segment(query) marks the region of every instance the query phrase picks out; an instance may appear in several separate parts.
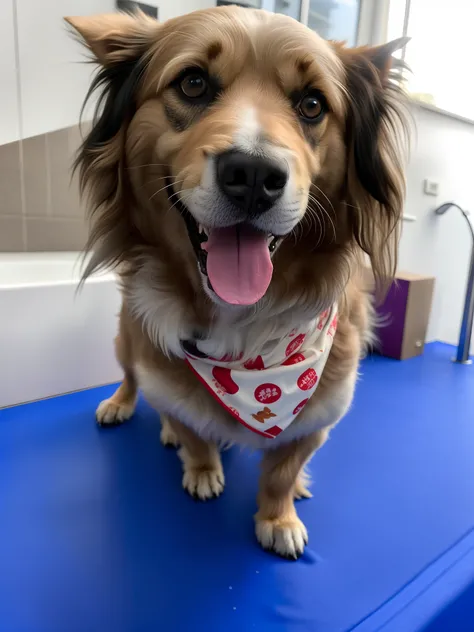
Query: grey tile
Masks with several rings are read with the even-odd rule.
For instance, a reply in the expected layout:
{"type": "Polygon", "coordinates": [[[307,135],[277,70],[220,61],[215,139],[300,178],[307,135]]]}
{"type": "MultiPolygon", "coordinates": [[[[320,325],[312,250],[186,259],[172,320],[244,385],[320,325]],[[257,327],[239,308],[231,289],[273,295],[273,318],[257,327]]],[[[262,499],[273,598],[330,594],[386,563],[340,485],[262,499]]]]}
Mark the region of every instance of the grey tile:
{"type": "Polygon", "coordinates": [[[46,151],[46,138],[44,134],[39,136],[31,137],[23,140],[23,162],[25,194],[25,211],[27,216],[48,216],[50,212],[48,194],[48,179],[46,151]]]}
{"type": "Polygon", "coordinates": [[[0,215],[0,252],[17,252],[23,250],[23,221],[22,217],[5,217],[0,215]]]}
{"type": "Polygon", "coordinates": [[[76,156],[78,150],[83,142],[84,136],[88,133],[88,129],[85,123],[81,125],[75,125],[68,128],[68,149],[70,153],[72,160],[74,160],[76,156]]]}
{"type": "Polygon", "coordinates": [[[50,173],[52,216],[65,218],[72,217],[80,218],[84,216],[83,207],[80,200],[77,174],[72,175],[72,167],[77,150],[81,142],[81,136],[78,126],[49,133],[47,139],[50,173]]]}
{"type": "Polygon", "coordinates": [[[28,251],[78,251],[83,249],[87,236],[86,222],[82,219],[64,219],[51,217],[49,218],[26,218],[26,245],[28,251]]]}
{"type": "Polygon", "coordinates": [[[8,143],[0,146],[0,215],[22,215],[21,187],[20,150],[20,142],[8,143]]]}

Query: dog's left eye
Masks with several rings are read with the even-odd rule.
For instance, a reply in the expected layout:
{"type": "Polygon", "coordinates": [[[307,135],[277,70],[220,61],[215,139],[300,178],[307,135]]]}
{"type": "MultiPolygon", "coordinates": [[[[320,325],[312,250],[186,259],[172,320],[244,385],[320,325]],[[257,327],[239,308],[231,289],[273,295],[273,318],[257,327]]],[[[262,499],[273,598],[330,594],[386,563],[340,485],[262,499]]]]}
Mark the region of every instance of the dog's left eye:
{"type": "Polygon", "coordinates": [[[184,96],[188,99],[192,100],[202,98],[208,91],[209,83],[206,77],[201,73],[195,71],[191,71],[183,77],[179,83],[179,87],[184,96]]]}
{"type": "Polygon", "coordinates": [[[311,92],[305,94],[301,99],[297,107],[297,110],[301,118],[307,122],[313,123],[318,122],[323,118],[326,112],[326,103],[323,96],[316,92],[311,92]]]}

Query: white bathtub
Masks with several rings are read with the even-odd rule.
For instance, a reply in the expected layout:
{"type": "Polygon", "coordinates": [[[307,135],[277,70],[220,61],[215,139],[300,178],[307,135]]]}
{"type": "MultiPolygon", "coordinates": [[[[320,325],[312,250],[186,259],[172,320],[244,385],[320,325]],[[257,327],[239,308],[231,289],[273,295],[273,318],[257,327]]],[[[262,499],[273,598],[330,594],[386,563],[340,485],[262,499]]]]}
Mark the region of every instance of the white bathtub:
{"type": "Polygon", "coordinates": [[[113,339],[116,333],[120,296],[112,273],[93,276],[76,296],[76,290],[80,274],[79,253],[28,253],[8,254],[0,253],[0,408],[116,381],[121,374],[113,353],[113,339]]]}

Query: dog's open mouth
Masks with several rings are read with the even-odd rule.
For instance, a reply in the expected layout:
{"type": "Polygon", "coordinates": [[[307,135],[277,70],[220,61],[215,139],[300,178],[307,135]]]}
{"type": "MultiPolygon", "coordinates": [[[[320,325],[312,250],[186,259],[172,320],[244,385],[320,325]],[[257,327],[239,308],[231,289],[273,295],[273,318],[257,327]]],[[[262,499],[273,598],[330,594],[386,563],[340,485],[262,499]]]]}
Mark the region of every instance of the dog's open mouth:
{"type": "Polygon", "coordinates": [[[267,235],[246,224],[240,225],[203,231],[208,237],[207,242],[203,242],[202,247],[207,253],[207,274],[213,290],[221,299],[228,303],[238,305],[253,305],[265,294],[271,281],[273,270],[270,247],[273,237],[267,235]]]}
{"type": "Polygon", "coordinates": [[[265,295],[272,277],[273,267],[271,257],[281,239],[260,231],[248,224],[240,224],[223,228],[206,228],[198,224],[188,209],[179,201],[176,205],[185,221],[189,237],[196,255],[200,271],[207,277],[208,287],[221,299],[227,303],[235,305],[253,305],[265,295]]]}

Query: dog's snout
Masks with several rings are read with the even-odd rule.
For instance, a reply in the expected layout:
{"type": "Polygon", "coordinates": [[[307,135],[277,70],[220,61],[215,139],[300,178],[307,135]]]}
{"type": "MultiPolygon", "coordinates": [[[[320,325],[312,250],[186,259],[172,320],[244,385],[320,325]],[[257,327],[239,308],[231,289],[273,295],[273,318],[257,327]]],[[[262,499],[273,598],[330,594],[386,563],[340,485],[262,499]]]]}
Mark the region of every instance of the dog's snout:
{"type": "Polygon", "coordinates": [[[277,200],[283,195],[284,189],[289,177],[288,169],[281,165],[277,165],[262,157],[251,156],[242,152],[232,151],[220,155],[217,160],[217,181],[222,192],[236,206],[247,211],[251,215],[260,214],[270,209],[277,200]]]}

